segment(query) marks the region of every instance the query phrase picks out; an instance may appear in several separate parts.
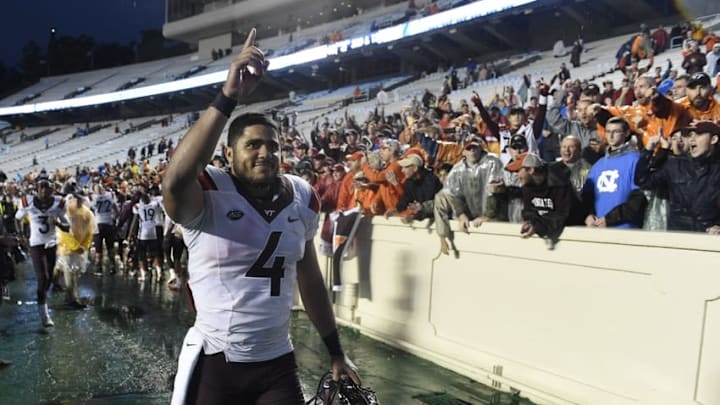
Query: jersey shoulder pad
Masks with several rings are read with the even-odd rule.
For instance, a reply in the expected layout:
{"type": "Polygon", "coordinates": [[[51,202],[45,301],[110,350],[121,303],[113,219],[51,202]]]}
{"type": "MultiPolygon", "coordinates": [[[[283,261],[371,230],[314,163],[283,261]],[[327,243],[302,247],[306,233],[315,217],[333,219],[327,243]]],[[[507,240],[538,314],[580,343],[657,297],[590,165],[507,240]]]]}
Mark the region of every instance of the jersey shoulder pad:
{"type": "Polygon", "coordinates": [[[199,176],[198,180],[201,186],[204,191],[214,191],[219,190],[216,183],[214,177],[218,175],[218,173],[212,173],[213,169],[217,170],[215,167],[207,166],[199,176]]]}
{"type": "Polygon", "coordinates": [[[316,213],[320,213],[321,206],[320,199],[315,189],[306,181],[298,176],[286,174],[284,176],[290,180],[295,194],[295,199],[299,201],[301,205],[306,207],[316,213]]]}
{"type": "Polygon", "coordinates": [[[314,188],[310,187],[311,192],[309,204],[308,202],[308,208],[309,208],[316,213],[320,214],[321,205],[320,198],[317,192],[314,188]]]}

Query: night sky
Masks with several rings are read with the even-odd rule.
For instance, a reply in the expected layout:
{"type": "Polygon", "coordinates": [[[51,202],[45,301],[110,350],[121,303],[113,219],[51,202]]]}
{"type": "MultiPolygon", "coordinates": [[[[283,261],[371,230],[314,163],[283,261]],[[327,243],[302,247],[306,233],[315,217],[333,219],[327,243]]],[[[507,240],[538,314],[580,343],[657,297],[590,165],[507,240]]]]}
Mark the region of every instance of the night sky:
{"type": "Polygon", "coordinates": [[[58,36],[68,35],[75,36],[86,34],[95,38],[96,42],[117,42],[126,44],[133,40],[138,41],[140,32],[146,29],[161,29],[164,22],[165,0],[2,0],[2,10],[3,20],[0,26],[0,36],[2,43],[0,58],[7,66],[15,66],[20,60],[22,47],[30,40],[36,41],[42,49],[46,49],[50,27],[55,27],[58,36]]]}

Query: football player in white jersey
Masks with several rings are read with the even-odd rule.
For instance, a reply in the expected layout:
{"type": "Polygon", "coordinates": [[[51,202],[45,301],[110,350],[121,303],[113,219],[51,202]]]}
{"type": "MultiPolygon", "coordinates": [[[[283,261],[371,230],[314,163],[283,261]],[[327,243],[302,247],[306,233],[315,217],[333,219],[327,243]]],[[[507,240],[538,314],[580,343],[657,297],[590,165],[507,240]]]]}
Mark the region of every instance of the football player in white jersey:
{"type": "Polygon", "coordinates": [[[182,255],[186,249],[182,235],[182,227],[178,224],[174,222],[166,214],[164,227],[165,231],[163,248],[169,268],[168,287],[171,291],[177,291],[183,287],[183,283],[187,278],[186,272],[181,262],[182,255]]]}
{"type": "Polygon", "coordinates": [[[16,220],[21,221],[27,216],[29,220],[30,234],[29,240],[30,252],[37,279],[37,297],[39,312],[43,325],[47,327],[54,325],[48,310],[46,294],[51,285],[56,261],[56,248],[57,242],[55,226],[59,227],[66,233],[69,229],[69,224],[65,216],[65,201],[62,197],[53,195],[52,185],[46,177],[39,177],[36,183],[37,195],[28,195],[22,198],[20,206],[15,216],[16,220]]]}
{"type": "Polygon", "coordinates": [[[101,184],[96,184],[90,199],[97,226],[97,232],[93,238],[93,245],[95,249],[95,273],[103,274],[103,244],[106,250],[111,274],[116,272],[114,257],[114,246],[116,230],[115,225],[115,220],[119,212],[117,203],[114,195],[111,191],[107,191],[101,184]]]}
{"type": "Polygon", "coordinates": [[[159,262],[159,257],[161,250],[157,236],[156,225],[156,217],[161,210],[159,203],[151,198],[147,192],[143,192],[139,202],[133,207],[134,218],[130,228],[130,240],[137,239],[137,260],[140,271],[138,281],[144,281],[146,276],[146,268],[148,260],[152,261],[155,271],[156,282],[160,283],[162,272],[159,262]]]}
{"type": "Polygon", "coordinates": [[[195,325],[187,332],[179,360],[171,404],[220,404],[237,403],[302,405],[304,401],[289,333],[289,323],[296,280],[308,316],[322,336],[330,354],[334,380],[344,374],[359,384],[357,371],[342,350],[332,309],[317,260],[313,239],[318,227],[319,199],[307,182],[295,176],[279,174],[279,139],[277,127],[261,114],[245,114],[235,118],[229,127],[226,154],[231,169],[226,171],[209,165],[223,128],[237,103],[253,91],[268,67],[262,52],[253,45],[256,33],[252,29],[241,52],[231,63],[227,80],[217,98],[192,127],[178,146],[167,170],[163,186],[165,212],[183,227],[183,237],[188,248],[189,287],[197,313],[195,325]]]}
{"type": "Polygon", "coordinates": [[[165,218],[162,194],[161,193],[158,186],[153,185],[148,189],[152,200],[157,202],[160,208],[155,217],[156,225],[156,233],[161,252],[158,256],[158,264],[162,270],[165,261],[164,238],[165,234],[164,230],[165,222],[165,218]]]}

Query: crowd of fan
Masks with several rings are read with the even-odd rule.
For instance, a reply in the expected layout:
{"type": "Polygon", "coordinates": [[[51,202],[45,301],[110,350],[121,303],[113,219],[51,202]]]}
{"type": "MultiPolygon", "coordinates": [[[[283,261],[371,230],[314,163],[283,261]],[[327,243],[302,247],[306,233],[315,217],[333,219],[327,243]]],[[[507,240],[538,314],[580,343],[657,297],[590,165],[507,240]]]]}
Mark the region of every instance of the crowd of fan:
{"type": "Polygon", "coordinates": [[[684,43],[682,71],[671,66],[651,68],[655,55],[669,45],[655,43],[662,36],[645,29],[631,39],[626,52],[621,53],[616,69],[623,73],[619,88],[610,80],[604,80],[602,89],[589,79],[573,78],[564,64],[548,83],[526,77],[518,90],[508,85],[484,103],[478,96],[453,101],[454,82],[446,80],[437,96],[428,90],[400,112],[386,115],[379,107],[362,122],[351,116],[316,122],[308,140],[290,127],[282,127],[282,170],[304,176],[321,196],[325,212],[342,211],[360,205],[365,215],[401,216],[405,222],[428,219],[435,224],[444,253],[453,247],[453,233],[447,220],[457,217],[461,231],[490,220],[522,223],[523,236],[538,234],[554,243],[566,225],[706,232],[716,234],[720,229],[720,181],[716,148],[720,133],[720,107],[717,103],[717,65],[720,46],[714,34],[679,25],[688,32],[684,43]],[[698,35],[708,53],[704,53],[699,46],[698,35]]]}
{"type": "MultiPolygon", "coordinates": [[[[476,93],[468,99],[454,99],[452,82],[436,94],[427,89],[421,97],[415,97],[399,112],[386,114],[381,103],[368,116],[360,119],[348,114],[333,120],[326,116],[316,119],[309,135],[298,132],[294,119],[280,121],[281,172],[301,176],[314,186],[326,214],[361,208],[364,215],[399,216],[405,223],[426,220],[435,227],[443,254],[456,251],[450,219],[458,219],[458,231],[467,231],[488,221],[507,221],[521,224],[522,236],[540,235],[553,247],[565,226],[609,227],[720,233],[720,163],[717,147],[720,136],[720,106],[717,101],[717,65],[720,43],[707,43],[699,71],[698,43],[688,39],[682,73],[672,67],[650,69],[658,44],[651,38],[649,47],[642,45],[651,36],[647,31],[633,37],[628,56],[623,53],[617,67],[623,74],[619,88],[612,80],[604,80],[602,89],[589,79],[577,78],[563,65],[549,82],[525,76],[519,89],[508,85],[484,102],[476,93]]],[[[94,168],[51,172],[57,193],[70,194],[84,186],[90,195],[95,184],[113,192],[119,207],[117,240],[132,238],[127,229],[133,205],[146,195],[158,195],[167,159],[172,158],[173,142],[162,139],[158,152],[165,155],[154,167],[149,164],[156,145],[144,145],[139,156],[133,147],[126,162],[94,168]]],[[[2,207],[6,229],[14,229],[12,213],[23,193],[32,193],[33,173],[18,181],[4,180],[2,207]]],[[[332,237],[332,223],[327,215],[321,237],[328,242],[332,237]]],[[[210,162],[219,167],[227,166],[222,151],[210,162]]]]}

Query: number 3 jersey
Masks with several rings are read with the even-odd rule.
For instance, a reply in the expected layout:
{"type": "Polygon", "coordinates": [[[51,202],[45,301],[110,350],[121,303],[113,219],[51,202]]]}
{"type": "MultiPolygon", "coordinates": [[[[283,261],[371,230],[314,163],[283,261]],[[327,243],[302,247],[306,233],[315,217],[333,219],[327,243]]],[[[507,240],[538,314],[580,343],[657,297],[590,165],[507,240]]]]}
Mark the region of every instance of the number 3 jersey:
{"type": "Polygon", "coordinates": [[[319,199],[309,184],[297,176],[282,175],[280,191],[269,201],[261,202],[247,196],[226,171],[208,166],[199,179],[203,188],[204,210],[199,216],[183,226],[183,237],[188,249],[189,283],[197,313],[194,327],[204,336],[204,353],[209,354],[224,352],[226,359],[233,362],[254,362],[272,359],[292,351],[289,335],[289,322],[296,281],[296,263],[303,258],[306,241],[314,239],[318,226],[319,199]]]}
{"type": "Polygon", "coordinates": [[[37,200],[32,194],[22,197],[20,206],[16,214],[15,219],[20,220],[27,216],[29,217],[31,230],[29,242],[30,246],[52,245],[56,244],[55,218],[59,218],[62,222],[67,222],[65,218],[65,199],[59,196],[53,196],[53,201],[46,210],[38,208],[36,204],[37,200]]]}

